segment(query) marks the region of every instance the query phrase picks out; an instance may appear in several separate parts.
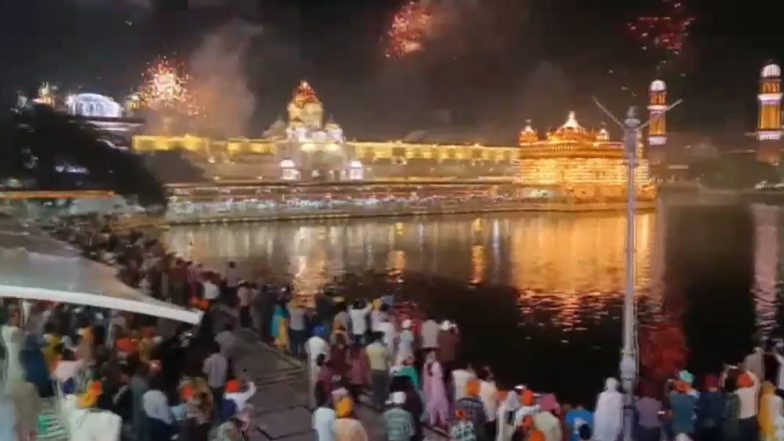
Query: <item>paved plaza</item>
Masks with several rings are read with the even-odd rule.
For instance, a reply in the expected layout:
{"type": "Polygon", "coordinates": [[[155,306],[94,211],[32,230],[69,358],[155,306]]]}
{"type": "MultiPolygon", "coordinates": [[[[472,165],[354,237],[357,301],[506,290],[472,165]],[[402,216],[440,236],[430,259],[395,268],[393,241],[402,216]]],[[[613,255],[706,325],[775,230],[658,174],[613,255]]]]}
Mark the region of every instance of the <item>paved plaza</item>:
{"type": "MultiPolygon", "coordinates": [[[[247,371],[247,375],[257,384],[258,391],[251,401],[254,407],[254,424],[257,428],[251,435],[251,441],[281,440],[290,441],[311,441],[317,439],[311,428],[311,411],[309,407],[307,380],[304,364],[258,341],[249,332],[240,331],[235,358],[237,372],[247,371]]],[[[384,424],[381,415],[367,406],[359,405],[357,411],[371,441],[386,441],[384,424]]],[[[426,431],[426,439],[431,440],[444,440],[445,438],[434,433],[426,431]]]]}

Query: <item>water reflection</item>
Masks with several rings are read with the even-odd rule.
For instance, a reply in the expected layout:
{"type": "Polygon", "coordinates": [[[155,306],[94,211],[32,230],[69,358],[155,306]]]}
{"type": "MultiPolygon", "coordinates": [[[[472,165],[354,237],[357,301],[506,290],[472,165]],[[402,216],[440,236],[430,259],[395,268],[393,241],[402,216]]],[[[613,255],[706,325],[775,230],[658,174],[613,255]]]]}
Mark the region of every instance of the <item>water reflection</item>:
{"type": "MultiPolygon", "coordinates": [[[[465,356],[494,365],[502,381],[524,381],[543,390],[553,390],[580,400],[592,396],[601,385],[601,378],[616,373],[621,335],[620,323],[625,271],[625,217],[620,214],[561,215],[557,214],[500,214],[496,215],[355,220],[342,222],[307,222],[177,227],[166,233],[171,248],[209,266],[222,268],[226,260],[236,260],[247,277],[292,281],[297,292],[306,297],[338,279],[358,280],[360,295],[373,296],[395,287],[417,299],[427,310],[457,319],[463,331],[465,356]],[[382,273],[384,286],[374,286],[369,273],[382,273]],[[585,374],[578,379],[565,373],[578,366],[585,374]]],[[[782,225],[781,210],[769,207],[733,208],[660,206],[657,212],[636,215],[636,287],[638,311],[645,335],[669,335],[666,342],[651,346],[651,360],[687,360],[689,368],[698,372],[714,371],[725,361],[736,361],[751,348],[758,329],[764,336],[778,333],[777,321],[781,320],[780,298],[782,225]]]]}

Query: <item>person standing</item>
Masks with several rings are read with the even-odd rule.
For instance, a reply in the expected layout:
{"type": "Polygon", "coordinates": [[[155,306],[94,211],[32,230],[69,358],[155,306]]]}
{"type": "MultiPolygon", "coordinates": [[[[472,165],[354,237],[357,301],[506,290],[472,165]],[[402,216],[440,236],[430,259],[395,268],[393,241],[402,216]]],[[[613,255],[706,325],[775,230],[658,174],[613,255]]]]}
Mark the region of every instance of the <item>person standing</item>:
{"type": "Polygon", "coordinates": [[[315,386],[319,368],[317,361],[320,354],[326,357],[329,352],[329,345],[324,337],[326,330],[322,324],[314,329],[314,335],[306,342],[305,349],[308,360],[307,365],[308,375],[311,406],[315,407],[319,403],[315,393],[315,386]]]}
{"type": "MultiPolygon", "coordinates": [[[[634,403],[637,419],[635,439],[639,441],[659,441],[661,438],[661,425],[659,413],[662,409],[662,403],[656,397],[655,388],[649,383],[643,383],[641,386],[641,395],[634,403]]],[[[578,427],[571,427],[572,441],[579,441],[578,427]]]]}
{"type": "Polygon", "coordinates": [[[291,352],[296,357],[302,357],[304,354],[304,346],[306,339],[306,334],[305,309],[299,304],[297,300],[293,300],[288,304],[289,320],[289,334],[291,341],[291,352]]]}
{"type": "MultiPolygon", "coordinates": [[[[461,361],[454,370],[451,375],[452,379],[452,387],[453,385],[452,397],[455,402],[464,397],[465,397],[466,388],[469,381],[476,379],[476,376],[471,365],[461,361]]],[[[476,427],[477,432],[483,429],[482,428],[476,427]]]]}
{"type": "Polygon", "coordinates": [[[166,396],[163,391],[163,383],[160,377],[156,376],[151,380],[150,389],[142,396],[143,408],[148,419],[149,437],[149,441],[170,441],[173,431],[174,418],[166,396]]]}
{"type": "Polygon", "coordinates": [[[486,418],[484,405],[480,399],[480,384],[477,379],[472,378],[466,383],[464,396],[455,402],[455,407],[456,411],[461,411],[465,413],[468,419],[473,425],[478,440],[486,440],[486,418]]]}
{"type": "Polygon", "coordinates": [[[438,359],[442,366],[445,372],[445,375],[449,376],[454,367],[455,362],[457,359],[457,353],[460,340],[455,327],[450,322],[445,320],[441,325],[441,329],[438,335],[438,359]]]}
{"type": "Polygon", "coordinates": [[[233,296],[237,294],[237,291],[240,284],[240,280],[239,273],[236,267],[236,263],[233,261],[229,261],[227,265],[226,271],[225,280],[226,291],[229,297],[229,299],[233,300],[233,296]]]}
{"type": "Polygon", "coordinates": [[[382,335],[378,333],[373,334],[374,341],[365,349],[369,360],[371,372],[372,399],[374,407],[379,410],[383,408],[386,401],[389,388],[389,380],[390,358],[388,350],[381,341],[382,335]]]}
{"type": "Polygon", "coordinates": [[[349,398],[343,398],[336,404],[336,415],[337,419],[334,424],[335,441],[368,441],[368,436],[361,422],[356,419],[354,412],[354,402],[349,398]]]}
{"type": "Polygon", "coordinates": [[[489,367],[485,366],[480,371],[478,376],[480,383],[480,398],[484,406],[486,418],[486,427],[485,432],[488,440],[494,440],[496,437],[498,402],[498,393],[493,372],[489,367]]]}
{"type": "Polygon", "coordinates": [[[360,394],[370,383],[370,368],[368,356],[365,349],[361,346],[356,344],[349,349],[348,358],[349,368],[347,378],[349,391],[352,397],[356,402],[360,394]]]}
{"type": "Polygon", "coordinates": [[[713,375],[707,375],[704,382],[705,386],[705,390],[699,396],[697,402],[697,432],[698,438],[702,441],[721,441],[721,430],[723,419],[725,412],[725,398],[723,392],[719,390],[719,380],[717,376],[713,375]]]}
{"type": "Polygon", "coordinates": [[[399,366],[403,365],[404,361],[415,356],[413,348],[415,339],[412,329],[413,323],[411,319],[405,319],[402,324],[402,331],[399,337],[395,365],[399,366]]]}
{"type": "Polygon", "coordinates": [[[320,292],[316,295],[315,302],[317,320],[325,329],[331,332],[333,328],[333,320],[335,313],[335,303],[325,292],[320,292]]]}
{"type": "Polygon", "coordinates": [[[329,395],[325,393],[322,388],[316,388],[315,393],[315,399],[318,406],[312,417],[312,426],[317,435],[317,441],[335,441],[334,426],[336,419],[336,412],[331,408],[330,404],[329,395]]]}
{"type": "Polygon", "coordinates": [[[380,299],[378,299],[373,302],[373,308],[370,314],[371,324],[371,332],[381,332],[380,325],[388,316],[388,306],[382,303],[380,299]]]}
{"type": "Polygon", "coordinates": [[[403,409],[406,399],[406,392],[393,392],[391,400],[391,407],[382,415],[386,426],[387,441],[410,441],[415,434],[414,423],[412,415],[407,411],[403,409]]]}
{"type": "Polygon", "coordinates": [[[747,371],[740,374],[737,384],[738,388],[735,393],[739,399],[739,439],[742,441],[757,441],[758,437],[758,425],[757,421],[758,407],[758,395],[760,386],[758,378],[752,371],[747,371]]]}
{"type": "Polygon", "coordinates": [[[477,441],[478,439],[474,425],[468,417],[468,416],[463,410],[455,410],[455,419],[449,430],[450,441],[477,441]]]}
{"type": "Polygon", "coordinates": [[[776,441],[776,431],[775,422],[777,418],[781,416],[783,408],[782,405],[782,398],[777,395],[775,386],[771,383],[766,381],[762,385],[762,393],[760,397],[758,419],[760,434],[760,441],[776,441]]]}
{"type": "Polygon", "coordinates": [[[520,405],[520,398],[515,390],[510,390],[503,401],[499,406],[497,416],[496,440],[499,441],[512,441],[511,440],[516,428],[515,423],[515,418],[516,412],[520,405]]]}
{"type": "Polygon", "coordinates": [[[225,356],[221,353],[220,348],[216,343],[213,347],[213,352],[204,362],[203,367],[203,371],[207,377],[207,382],[212,394],[215,409],[214,413],[214,417],[219,418],[224,390],[227,378],[228,368],[228,362],[225,356]]]}
{"type": "Polygon", "coordinates": [[[422,325],[421,331],[422,343],[422,347],[425,351],[436,350],[438,349],[438,337],[440,330],[437,322],[431,318],[428,318],[422,325]]]}
{"type": "Polygon", "coordinates": [[[139,362],[134,373],[131,378],[130,382],[132,427],[137,441],[147,441],[148,437],[147,417],[143,408],[143,396],[148,390],[148,372],[147,363],[139,362]]]}
{"type": "Polygon", "coordinates": [[[435,351],[427,352],[426,361],[423,368],[423,388],[426,399],[426,410],[430,425],[437,427],[446,427],[448,423],[449,403],[446,392],[446,386],[444,383],[444,374],[440,364],[437,359],[435,351]]]}
{"type": "Polygon", "coordinates": [[[353,343],[365,345],[365,335],[367,331],[367,325],[368,315],[372,307],[369,303],[358,300],[352,305],[349,313],[351,324],[353,343]]]}
{"type": "Polygon", "coordinates": [[[250,283],[245,281],[241,281],[237,290],[237,296],[239,301],[240,313],[240,326],[245,329],[251,328],[252,323],[250,310],[251,310],[252,297],[253,289],[250,283]]]}
{"type": "Polygon", "coordinates": [[[690,387],[686,381],[676,380],[674,390],[670,393],[669,398],[672,414],[672,431],[675,436],[682,434],[692,438],[694,434],[694,415],[696,401],[696,397],[691,393],[690,387]]]}
{"type": "Polygon", "coordinates": [[[623,396],[619,391],[619,382],[614,378],[608,378],[605,383],[605,390],[598,395],[594,418],[595,423],[594,438],[597,441],[617,441],[622,429],[623,400],[623,396]]]}
{"type": "Polygon", "coordinates": [[[383,341],[392,357],[395,358],[396,350],[397,331],[394,324],[388,316],[383,318],[381,323],[379,325],[379,331],[383,336],[383,341]]]}
{"type": "Polygon", "coordinates": [[[764,350],[761,346],[757,346],[753,348],[753,352],[746,357],[743,364],[745,370],[749,371],[760,381],[764,380],[765,378],[764,350]]]}
{"type": "MultiPolygon", "coordinates": [[[[584,425],[591,429],[591,433],[593,436],[593,414],[584,407],[582,403],[577,403],[574,408],[566,412],[565,423],[566,432],[568,436],[567,439],[570,441],[580,441],[580,431],[584,425]]],[[[634,438],[640,441],[659,441],[659,438],[634,438]]],[[[653,417],[658,418],[658,414],[656,412],[661,409],[661,403],[657,403],[660,404],[653,417]]],[[[638,415],[641,421],[643,419],[643,415],[638,410],[638,415]]],[[[635,404],[648,398],[643,397],[642,399],[636,401],[635,404]]]]}
{"type": "Polygon", "coordinates": [[[290,351],[289,335],[285,309],[282,303],[278,303],[275,307],[270,326],[270,334],[274,341],[276,347],[280,350],[286,352],[290,351]]]}

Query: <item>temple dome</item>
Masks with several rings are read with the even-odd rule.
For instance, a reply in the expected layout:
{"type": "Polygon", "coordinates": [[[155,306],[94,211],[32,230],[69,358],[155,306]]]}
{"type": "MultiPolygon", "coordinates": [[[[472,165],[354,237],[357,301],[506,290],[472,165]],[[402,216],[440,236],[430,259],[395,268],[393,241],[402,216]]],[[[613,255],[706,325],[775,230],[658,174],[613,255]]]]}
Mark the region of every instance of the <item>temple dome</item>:
{"type": "Polygon", "coordinates": [[[530,119],[526,121],[526,125],[520,133],[518,141],[520,145],[531,144],[538,141],[538,136],[536,130],[532,126],[532,122],[530,119]]]}
{"type": "Polygon", "coordinates": [[[652,92],[659,92],[666,91],[666,84],[664,81],[660,80],[654,80],[650,85],[649,90],[652,92]]]}
{"type": "Polygon", "coordinates": [[[761,74],[761,78],[777,78],[781,76],[781,69],[776,63],[770,63],[763,67],[761,74]]]}

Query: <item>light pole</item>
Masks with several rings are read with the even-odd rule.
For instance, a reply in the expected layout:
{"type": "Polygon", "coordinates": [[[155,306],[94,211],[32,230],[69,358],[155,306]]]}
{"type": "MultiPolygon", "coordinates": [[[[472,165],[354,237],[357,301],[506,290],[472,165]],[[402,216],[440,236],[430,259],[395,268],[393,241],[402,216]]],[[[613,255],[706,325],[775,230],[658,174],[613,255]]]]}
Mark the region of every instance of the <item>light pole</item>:
{"type": "MultiPolygon", "coordinates": [[[[640,130],[649,124],[650,120],[642,124],[636,115],[636,110],[633,106],[629,108],[623,125],[598,101],[594,98],[598,107],[619,126],[623,128],[624,147],[626,151],[627,163],[627,221],[625,258],[626,262],[623,326],[623,343],[619,371],[624,392],[623,441],[633,441],[634,415],[634,388],[637,378],[637,340],[636,330],[637,326],[635,302],[634,298],[635,276],[636,235],[635,228],[636,196],[636,169],[638,165],[637,151],[640,138],[640,130]]],[[[683,100],[679,100],[665,109],[663,113],[668,111],[680,104],[683,100]]]]}
{"type": "Polygon", "coordinates": [[[634,423],[633,404],[634,385],[636,384],[637,370],[636,337],[636,314],[634,298],[635,272],[635,238],[636,186],[637,150],[641,123],[636,114],[635,108],[630,106],[624,124],[624,143],[627,159],[627,213],[626,246],[625,252],[626,264],[623,328],[623,347],[621,352],[620,375],[624,391],[624,441],[632,441],[632,428],[634,423]]]}

